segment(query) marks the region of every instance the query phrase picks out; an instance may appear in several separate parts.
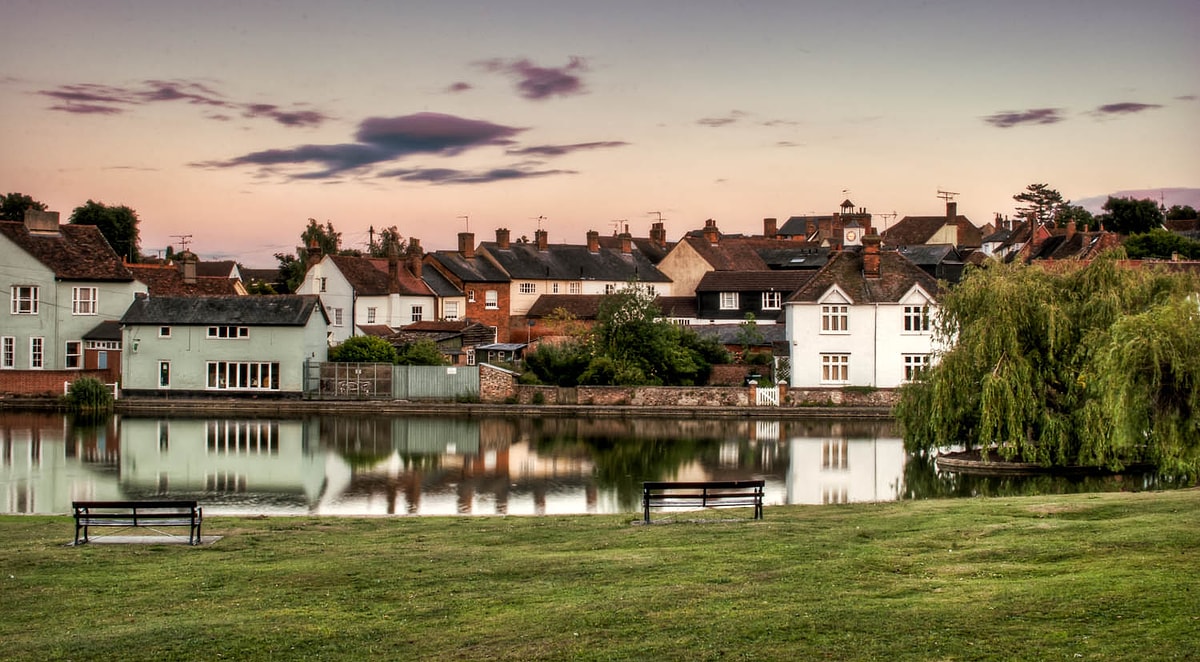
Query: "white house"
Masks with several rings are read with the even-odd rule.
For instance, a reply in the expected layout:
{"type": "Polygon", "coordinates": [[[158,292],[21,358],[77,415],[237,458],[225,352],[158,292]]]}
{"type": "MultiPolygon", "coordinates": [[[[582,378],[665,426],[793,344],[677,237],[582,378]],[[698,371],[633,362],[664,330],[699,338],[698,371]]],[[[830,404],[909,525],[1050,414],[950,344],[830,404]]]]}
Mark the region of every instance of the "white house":
{"type": "Polygon", "coordinates": [[[166,394],[279,396],[303,392],[306,363],[326,361],[328,321],[317,296],[277,295],[272,296],[164,297],[138,297],[122,317],[122,339],[125,350],[122,385],[126,393],[142,395],[166,394]]]}
{"type": "Polygon", "coordinates": [[[791,385],[796,388],[860,386],[895,389],[929,366],[935,352],[932,324],[941,290],[934,278],[894,251],[880,251],[878,236],[864,237],[862,251],[844,251],[834,254],[826,265],[788,299],[784,306],[791,361],[791,385]]]}

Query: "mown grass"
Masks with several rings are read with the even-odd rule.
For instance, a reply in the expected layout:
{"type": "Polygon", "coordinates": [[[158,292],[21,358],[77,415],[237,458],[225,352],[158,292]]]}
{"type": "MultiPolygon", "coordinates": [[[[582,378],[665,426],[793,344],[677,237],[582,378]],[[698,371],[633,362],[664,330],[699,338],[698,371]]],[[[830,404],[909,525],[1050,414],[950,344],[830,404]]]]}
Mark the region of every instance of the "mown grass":
{"type": "Polygon", "coordinates": [[[460,518],[209,518],[205,533],[224,536],[213,545],[98,545],[69,547],[73,531],[70,517],[0,517],[0,658],[20,660],[168,659],[711,660],[884,659],[888,660],[1197,659],[1200,644],[1200,489],[1168,492],[932,501],[826,507],[771,507],[762,522],[730,517],[739,511],[667,515],[668,522],[643,527],[629,515],[460,518]]]}

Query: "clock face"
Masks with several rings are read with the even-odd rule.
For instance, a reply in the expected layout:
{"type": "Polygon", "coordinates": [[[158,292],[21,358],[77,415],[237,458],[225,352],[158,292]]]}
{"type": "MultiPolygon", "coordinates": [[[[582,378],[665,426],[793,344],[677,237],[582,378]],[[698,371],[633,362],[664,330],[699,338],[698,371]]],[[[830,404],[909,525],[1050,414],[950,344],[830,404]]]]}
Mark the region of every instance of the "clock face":
{"type": "Polygon", "coordinates": [[[846,233],[846,237],[847,241],[855,241],[857,238],[857,233],[854,231],[850,231],[846,233]]]}

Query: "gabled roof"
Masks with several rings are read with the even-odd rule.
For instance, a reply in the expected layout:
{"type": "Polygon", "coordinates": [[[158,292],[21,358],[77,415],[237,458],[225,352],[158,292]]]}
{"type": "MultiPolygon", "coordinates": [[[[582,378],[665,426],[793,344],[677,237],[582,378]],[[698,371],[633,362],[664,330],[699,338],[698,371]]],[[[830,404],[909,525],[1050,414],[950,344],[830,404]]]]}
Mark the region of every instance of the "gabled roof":
{"type": "Polygon", "coordinates": [[[236,261],[230,260],[224,260],[220,261],[196,261],[196,276],[233,278],[234,274],[239,272],[236,261]]]}
{"type": "MultiPolygon", "coordinates": [[[[666,246],[662,246],[652,239],[645,237],[632,237],[631,241],[634,248],[641,253],[653,264],[657,265],[666,255],[674,245],[674,242],[667,242],[666,246]]],[[[599,245],[604,248],[620,251],[622,239],[618,236],[599,236],[599,245]]]]}
{"type": "Polygon", "coordinates": [[[1065,233],[1052,235],[1030,252],[1028,260],[1090,260],[1104,250],[1115,247],[1121,244],[1121,237],[1115,233],[1105,232],[1076,232],[1072,234],[1065,233]]]}
{"type": "Polygon", "coordinates": [[[849,296],[855,304],[892,303],[899,301],[915,286],[919,286],[932,296],[937,297],[941,291],[938,281],[895,251],[885,250],[879,252],[880,264],[880,278],[866,278],[863,273],[863,255],[861,251],[843,251],[832,256],[828,264],[817,273],[788,299],[787,303],[815,303],[832,287],[837,286],[849,296]]]}
{"type": "Polygon", "coordinates": [[[439,271],[433,268],[423,268],[421,278],[434,294],[442,298],[462,297],[465,296],[464,292],[456,286],[439,271]]]}
{"type": "Polygon", "coordinates": [[[130,282],[134,277],[110,246],[96,226],[81,224],[59,225],[56,233],[31,233],[23,222],[0,222],[0,233],[53,272],[58,280],[130,282]]]}
{"type": "MultiPolygon", "coordinates": [[[[409,269],[405,259],[397,259],[396,265],[397,281],[399,290],[399,294],[411,296],[431,296],[435,293],[421,278],[417,278],[409,269]]],[[[388,258],[358,258],[366,261],[385,276],[385,281],[391,278],[389,274],[391,269],[388,258]]]]}
{"type": "Polygon", "coordinates": [[[776,258],[779,257],[769,251],[797,251],[799,255],[813,247],[788,240],[756,237],[742,237],[723,235],[718,243],[714,245],[702,237],[686,237],[681,241],[686,243],[716,271],[748,271],[766,270],[771,267],[764,258],[764,254],[776,258]]]}
{"type": "Polygon", "coordinates": [[[776,234],[783,236],[802,236],[806,237],[819,230],[822,223],[829,224],[833,222],[833,215],[813,215],[811,216],[795,216],[789,217],[779,229],[776,234]]]}
{"type": "Polygon", "coordinates": [[[187,283],[175,264],[131,264],[126,266],[133,274],[136,280],[146,285],[150,296],[230,296],[242,294],[238,289],[238,281],[224,276],[198,276],[193,283],[187,283]]]}
{"type": "Polygon", "coordinates": [[[106,341],[118,341],[122,340],[121,327],[120,322],[116,320],[106,320],[99,323],[81,337],[85,340],[106,341]]]}
{"type": "MultiPolygon", "coordinates": [[[[906,216],[894,225],[886,230],[881,235],[886,245],[891,246],[922,244],[926,243],[939,231],[947,225],[947,216],[906,216]]],[[[961,246],[978,247],[982,245],[982,232],[963,215],[956,215],[954,223],[957,230],[957,239],[956,244],[961,246]]]]}
{"type": "Polygon", "coordinates": [[[435,261],[461,282],[467,283],[478,282],[489,283],[494,282],[499,283],[511,281],[508,275],[486,257],[477,253],[471,258],[467,258],[457,251],[446,251],[442,250],[426,254],[435,261]]]}
{"type": "Polygon", "coordinates": [[[577,319],[596,319],[600,303],[604,296],[599,294],[589,295],[560,295],[540,295],[531,307],[526,316],[530,318],[538,319],[547,317],[553,314],[560,308],[564,310],[577,319]]]}
{"type": "Polygon", "coordinates": [[[955,246],[948,244],[920,244],[916,245],[904,245],[896,247],[896,251],[918,266],[929,266],[951,262],[958,263],[962,261],[959,253],[955,246]]]}
{"type": "Polygon", "coordinates": [[[789,294],[797,289],[812,277],[813,271],[710,271],[705,274],[696,287],[696,292],[764,292],[777,291],[789,294]]]}
{"type": "Polygon", "coordinates": [[[306,326],[314,310],[326,315],[316,295],[270,295],[263,296],[179,297],[137,297],[121,319],[121,324],[206,325],[277,326],[306,326]]]}
{"type": "Polygon", "coordinates": [[[796,244],[792,247],[760,249],[757,252],[767,267],[773,270],[796,269],[815,271],[826,263],[830,254],[830,248],[817,245],[792,241],[788,244],[796,244]]]}
{"type": "Polygon", "coordinates": [[[546,251],[539,251],[537,245],[532,243],[509,243],[507,249],[502,249],[497,242],[482,242],[479,251],[486,252],[512,279],[547,280],[592,280],[618,282],[671,282],[639,249],[626,254],[617,249],[600,247],[596,253],[589,251],[588,245],[549,244],[546,251]]]}

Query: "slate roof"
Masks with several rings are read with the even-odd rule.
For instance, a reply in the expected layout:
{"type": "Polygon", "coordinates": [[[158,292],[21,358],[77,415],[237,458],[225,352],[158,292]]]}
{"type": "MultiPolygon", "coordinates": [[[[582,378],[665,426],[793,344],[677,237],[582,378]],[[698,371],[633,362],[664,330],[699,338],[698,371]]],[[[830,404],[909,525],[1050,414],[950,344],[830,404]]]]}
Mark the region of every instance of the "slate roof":
{"type": "Polygon", "coordinates": [[[510,279],[506,273],[487,258],[477,252],[473,258],[466,258],[457,251],[436,251],[427,254],[435,261],[461,282],[468,283],[509,282],[510,279]]]}
{"type": "Polygon", "coordinates": [[[221,261],[196,261],[196,276],[232,278],[233,272],[237,267],[237,263],[232,260],[225,260],[221,261]]]}
{"type": "Polygon", "coordinates": [[[195,283],[186,283],[177,265],[143,264],[126,265],[136,280],[147,285],[149,296],[231,296],[241,294],[237,289],[237,281],[226,276],[197,276],[195,283]]]}
{"type": "Polygon", "coordinates": [[[315,308],[324,317],[324,311],[316,295],[271,295],[267,296],[177,297],[137,297],[122,317],[121,323],[127,325],[138,324],[205,325],[276,326],[306,326],[315,308]]]}
{"type": "MultiPolygon", "coordinates": [[[[631,237],[633,248],[640,252],[653,264],[657,265],[666,255],[674,245],[674,242],[667,242],[665,247],[647,237],[631,237]]],[[[621,238],[617,236],[600,236],[599,245],[604,248],[620,251],[621,247],[621,238]]]]}
{"type": "Polygon", "coordinates": [[[742,237],[723,235],[718,243],[714,245],[702,237],[686,237],[682,239],[716,271],[747,271],[766,270],[770,268],[765,256],[769,257],[774,263],[778,264],[780,254],[773,251],[797,251],[796,255],[807,255],[812,246],[785,239],[772,239],[757,237],[742,237]]]}
{"type": "Polygon", "coordinates": [[[557,309],[562,308],[577,319],[596,319],[600,303],[604,296],[599,294],[587,295],[540,295],[527,313],[527,317],[537,319],[544,318],[553,314],[557,309]]]}
{"type": "Polygon", "coordinates": [[[805,269],[814,271],[823,266],[828,260],[830,253],[830,248],[817,245],[791,241],[794,247],[759,249],[758,254],[768,268],[775,270],[788,269],[805,269]]]}
{"type": "Polygon", "coordinates": [[[655,302],[659,307],[665,317],[680,318],[688,318],[693,319],[699,317],[698,305],[695,297],[677,296],[672,296],[668,297],[658,297],[655,302]]]}
{"type": "Polygon", "coordinates": [[[57,233],[30,233],[24,223],[3,221],[0,225],[0,233],[52,271],[57,279],[66,280],[129,282],[133,280],[132,274],[95,226],[82,224],[71,224],[59,225],[57,233]]]}
{"type": "Polygon", "coordinates": [[[121,341],[122,337],[120,321],[115,320],[105,320],[98,324],[82,336],[83,340],[112,341],[121,341]]]}
{"type": "Polygon", "coordinates": [[[814,271],[712,271],[705,273],[696,287],[696,292],[761,292],[778,291],[790,294],[810,279],[814,271]]]}
{"type": "Polygon", "coordinates": [[[821,224],[832,224],[834,217],[833,215],[815,215],[811,216],[793,216],[788,218],[778,230],[777,234],[781,236],[800,236],[807,237],[811,234],[819,230],[821,224]]]}
{"type": "Polygon", "coordinates": [[[443,298],[460,297],[465,296],[464,292],[456,286],[439,271],[430,267],[422,269],[422,279],[430,290],[439,297],[443,298]]]}
{"type": "MultiPolygon", "coordinates": [[[[716,337],[723,345],[740,345],[742,341],[740,336],[742,323],[731,324],[696,325],[688,327],[702,337],[716,337]]],[[[758,324],[757,328],[764,340],[755,346],[772,345],[777,342],[782,342],[787,340],[785,324],[758,324]]]]}
{"type": "Polygon", "coordinates": [[[545,251],[539,251],[537,245],[532,243],[509,243],[509,248],[502,250],[497,242],[483,242],[480,246],[480,252],[486,252],[512,279],[547,280],[591,280],[621,282],[636,280],[640,282],[670,282],[669,278],[664,274],[639,250],[633,250],[627,255],[617,249],[600,247],[596,253],[592,253],[586,245],[550,244],[545,251]]]}
{"type": "Polygon", "coordinates": [[[896,247],[896,251],[918,266],[931,266],[949,262],[954,263],[961,263],[961,257],[955,246],[948,244],[920,244],[916,245],[905,245],[896,247]]]}
{"type": "Polygon", "coordinates": [[[836,284],[857,304],[898,302],[915,285],[919,285],[932,296],[937,297],[942,293],[938,281],[895,251],[884,250],[879,252],[880,262],[880,277],[867,279],[864,275],[861,251],[844,251],[835,254],[826,265],[788,299],[787,303],[814,303],[832,287],[836,284]]]}
{"type": "MultiPolygon", "coordinates": [[[[947,224],[945,215],[939,216],[906,216],[882,233],[883,242],[889,246],[909,245],[926,243],[947,224]]],[[[982,245],[982,231],[962,215],[958,215],[954,218],[957,229],[957,246],[978,247],[982,245]]]]}

